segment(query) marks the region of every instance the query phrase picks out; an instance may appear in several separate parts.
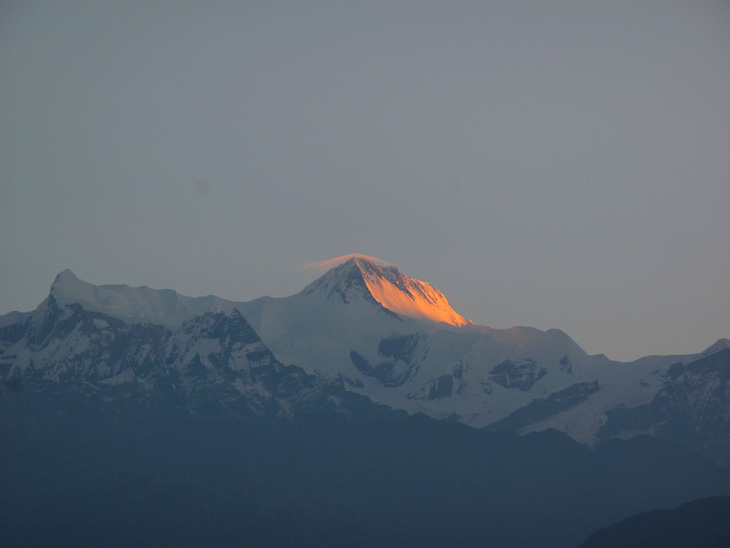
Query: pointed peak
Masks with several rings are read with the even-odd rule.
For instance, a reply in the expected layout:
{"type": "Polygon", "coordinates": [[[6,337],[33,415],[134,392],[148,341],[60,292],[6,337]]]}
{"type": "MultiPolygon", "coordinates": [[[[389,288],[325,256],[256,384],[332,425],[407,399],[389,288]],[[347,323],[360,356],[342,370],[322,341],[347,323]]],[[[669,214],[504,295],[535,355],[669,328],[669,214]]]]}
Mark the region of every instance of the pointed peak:
{"type": "Polygon", "coordinates": [[[333,299],[347,303],[351,302],[353,299],[364,298],[367,300],[373,300],[368,291],[364,280],[362,267],[358,263],[356,259],[352,258],[343,263],[329,269],[326,273],[304,288],[301,294],[306,295],[315,293],[323,295],[329,300],[333,299]]]}
{"type": "Polygon", "coordinates": [[[726,349],[730,348],[730,339],[724,338],[719,339],[712,345],[699,354],[702,357],[706,357],[726,349]]]}
{"type": "Polygon", "coordinates": [[[472,322],[454,311],[443,294],[436,288],[427,283],[404,275],[392,264],[378,264],[377,260],[371,257],[354,254],[350,256],[344,256],[345,261],[331,269],[321,277],[305,288],[302,294],[307,295],[314,293],[322,294],[329,300],[334,298],[346,303],[359,299],[370,301],[381,306],[387,310],[402,316],[437,323],[441,322],[456,326],[470,325],[472,322]]]}
{"type": "Polygon", "coordinates": [[[402,275],[396,266],[389,263],[382,262],[366,256],[353,256],[346,261],[331,269],[330,272],[340,271],[340,272],[356,270],[364,274],[384,275],[385,276],[402,275]]]}
{"type": "Polygon", "coordinates": [[[66,297],[75,296],[79,294],[87,294],[92,285],[80,279],[69,269],[65,269],[56,276],[50,288],[50,295],[58,300],[64,301],[66,297]]]}
{"type": "Polygon", "coordinates": [[[54,280],[53,285],[65,282],[71,282],[80,280],[70,269],[65,269],[58,274],[57,274],[54,280]]]}
{"type": "Polygon", "coordinates": [[[165,326],[169,328],[177,328],[185,321],[199,315],[217,311],[230,312],[234,307],[235,303],[211,295],[206,297],[187,297],[169,289],[152,289],[146,286],[134,287],[126,285],[95,285],[80,279],[70,270],[65,270],[57,275],[51,287],[49,298],[61,308],[73,304],[77,304],[87,311],[100,312],[121,319],[130,323],[151,323],[165,326]]]}

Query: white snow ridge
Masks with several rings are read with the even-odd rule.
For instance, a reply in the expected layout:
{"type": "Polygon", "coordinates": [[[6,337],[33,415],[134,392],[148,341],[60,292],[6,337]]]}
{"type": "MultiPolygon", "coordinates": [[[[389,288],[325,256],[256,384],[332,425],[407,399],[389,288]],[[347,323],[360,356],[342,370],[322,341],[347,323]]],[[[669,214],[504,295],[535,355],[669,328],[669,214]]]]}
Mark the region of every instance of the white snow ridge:
{"type": "Polygon", "coordinates": [[[79,279],[71,270],[66,269],[57,275],[51,287],[50,296],[54,298],[60,307],[70,304],[79,304],[86,310],[104,313],[132,323],[146,322],[163,325],[169,328],[176,328],[187,320],[211,311],[223,311],[230,313],[238,304],[212,295],[203,297],[187,297],[169,289],[152,289],[146,286],[138,287],[131,287],[127,285],[94,285],[79,279]]]}

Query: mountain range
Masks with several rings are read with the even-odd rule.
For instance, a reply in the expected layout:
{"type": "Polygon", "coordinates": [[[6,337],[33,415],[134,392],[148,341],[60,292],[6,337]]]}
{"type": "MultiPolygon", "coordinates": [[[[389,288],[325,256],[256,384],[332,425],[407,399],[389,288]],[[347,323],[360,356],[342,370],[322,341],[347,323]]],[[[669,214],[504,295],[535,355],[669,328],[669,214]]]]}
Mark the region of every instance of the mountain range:
{"type": "Polygon", "coordinates": [[[6,440],[0,467],[6,471],[0,503],[0,540],[7,545],[96,545],[116,534],[120,545],[197,545],[205,539],[232,545],[243,534],[251,546],[298,545],[338,546],[403,545],[575,546],[595,530],[634,514],[707,496],[730,494],[730,402],[730,341],[723,338],[702,352],[677,356],[648,356],[627,364],[587,354],[565,332],[524,327],[497,329],[476,325],[453,310],[445,296],[434,287],[363,256],[353,256],[290,297],[237,302],[214,297],[186,297],[171,290],[88,284],[66,269],[57,276],[46,299],[33,311],[0,316],[0,439],[6,440]]]}
{"type": "Polygon", "coordinates": [[[263,297],[249,302],[232,302],[214,296],[190,298],[172,291],[114,285],[95,286],[80,280],[69,270],[60,273],[52,284],[49,296],[33,313],[13,313],[0,317],[0,374],[9,379],[72,380],[85,386],[146,386],[177,375],[177,389],[184,391],[203,378],[223,406],[243,397],[250,407],[280,406],[279,414],[295,408],[307,390],[336,385],[344,394],[365,396],[373,402],[413,414],[419,412],[437,419],[457,420],[476,428],[514,431],[520,434],[555,429],[586,445],[593,445],[610,438],[629,438],[643,433],[672,440],[724,463],[730,462],[730,404],[727,393],[730,370],[730,340],[722,339],[700,353],[670,356],[648,356],[629,363],[614,362],[601,355],[590,356],[563,331],[519,327],[496,329],[476,325],[453,310],[442,293],[429,284],[403,275],[395,266],[382,266],[367,257],[355,256],[332,269],[293,296],[282,298],[263,297]],[[257,384],[259,380],[245,376],[263,367],[282,372],[293,365],[306,383],[283,398],[257,384]],[[225,363],[231,372],[220,372],[225,363]]]}

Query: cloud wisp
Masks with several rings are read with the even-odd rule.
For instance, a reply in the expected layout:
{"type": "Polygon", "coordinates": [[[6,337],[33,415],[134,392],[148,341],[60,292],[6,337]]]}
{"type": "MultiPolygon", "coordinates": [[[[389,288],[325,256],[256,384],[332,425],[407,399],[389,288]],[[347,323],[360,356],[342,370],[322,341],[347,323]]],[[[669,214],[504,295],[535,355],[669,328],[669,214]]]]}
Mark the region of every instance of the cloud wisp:
{"type": "Polygon", "coordinates": [[[361,258],[373,261],[383,266],[390,266],[393,264],[375,257],[357,253],[354,253],[320,261],[309,262],[304,265],[304,269],[313,269],[320,270],[329,269],[352,258],[361,258]]]}

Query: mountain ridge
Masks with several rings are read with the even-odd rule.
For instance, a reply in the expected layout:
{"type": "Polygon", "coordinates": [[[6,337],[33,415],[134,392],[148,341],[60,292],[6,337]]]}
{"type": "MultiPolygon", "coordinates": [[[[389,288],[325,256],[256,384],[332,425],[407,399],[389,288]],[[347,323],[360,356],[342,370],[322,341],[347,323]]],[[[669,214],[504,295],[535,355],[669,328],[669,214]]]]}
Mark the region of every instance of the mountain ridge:
{"type": "MultiPolygon", "coordinates": [[[[72,270],[67,268],[57,274],[50,287],[49,296],[53,296],[61,307],[67,304],[78,303],[86,309],[106,313],[133,322],[146,322],[173,327],[179,326],[182,322],[203,313],[221,311],[229,313],[236,309],[254,309],[257,303],[290,298],[263,296],[247,301],[239,301],[221,298],[213,294],[195,297],[182,294],[172,289],[158,289],[147,286],[130,286],[126,284],[93,284],[79,278],[72,270]]],[[[448,302],[441,292],[433,286],[402,274],[395,266],[361,254],[353,254],[344,262],[335,266],[307,285],[298,293],[293,295],[314,293],[342,267],[355,264],[359,266],[366,265],[367,270],[374,272],[392,270],[397,276],[426,285],[434,290],[448,302]],[[384,263],[380,266],[377,261],[384,263]]],[[[457,327],[501,333],[503,340],[509,339],[512,332],[560,333],[570,338],[562,329],[554,328],[543,330],[528,326],[520,325],[498,329],[476,324],[453,311],[455,315],[466,320],[457,327]]],[[[700,352],[671,356],[692,357],[706,356],[730,347],[730,338],[720,338],[700,352]]],[[[21,321],[34,312],[14,310],[0,315],[0,326],[21,321]]],[[[598,360],[609,360],[615,363],[633,363],[613,361],[603,353],[589,356],[598,360]]],[[[660,354],[651,354],[639,358],[633,362],[667,356],[660,354]]],[[[383,305],[373,298],[374,302],[383,305]]]]}
{"type": "Polygon", "coordinates": [[[122,284],[93,285],[80,279],[69,269],[65,269],[56,276],[50,290],[49,295],[54,297],[60,307],[74,303],[80,304],[88,310],[106,313],[131,322],[146,322],[159,324],[171,328],[181,325],[184,321],[206,312],[222,310],[230,313],[239,303],[222,299],[213,295],[201,297],[188,297],[170,289],[152,289],[147,286],[132,287],[122,284]]]}
{"type": "MultiPolygon", "coordinates": [[[[215,297],[187,297],[172,291],[120,285],[96,286],[80,280],[68,269],[58,274],[45,301],[32,313],[13,313],[0,317],[0,374],[8,383],[29,373],[59,383],[68,378],[123,386],[140,384],[151,364],[141,358],[156,344],[156,360],[175,367],[160,370],[183,378],[203,374],[246,396],[249,377],[235,385],[238,366],[227,365],[232,351],[221,353],[222,341],[193,344],[196,328],[216,317],[225,331],[243,319],[281,367],[297,367],[305,375],[340,385],[345,392],[410,414],[423,413],[433,418],[456,420],[476,428],[512,429],[521,435],[555,428],[583,444],[594,445],[611,438],[650,434],[677,440],[722,460],[730,460],[730,442],[712,422],[713,414],[729,405],[722,388],[724,357],[711,360],[703,367],[691,365],[706,356],[723,356],[729,341],[721,339],[700,353],[675,356],[648,356],[629,363],[614,362],[603,356],[590,356],[561,329],[542,330],[521,326],[503,329],[438,321],[437,312],[426,318],[398,302],[392,305],[377,288],[386,287],[411,303],[456,314],[441,293],[432,286],[401,274],[396,267],[354,257],[333,268],[295,295],[280,298],[264,297],[248,302],[229,301],[215,297]],[[192,366],[148,338],[154,336],[196,348],[199,355],[192,366]],[[113,357],[127,352],[128,366],[114,365],[113,357]],[[689,436],[684,419],[704,434],[689,436]],[[120,349],[114,339],[129,340],[128,349],[120,349]],[[223,365],[235,373],[219,373],[223,365]],[[673,427],[661,426],[670,417],[673,427]]],[[[268,397],[265,390],[254,397],[268,397]]]]}

